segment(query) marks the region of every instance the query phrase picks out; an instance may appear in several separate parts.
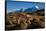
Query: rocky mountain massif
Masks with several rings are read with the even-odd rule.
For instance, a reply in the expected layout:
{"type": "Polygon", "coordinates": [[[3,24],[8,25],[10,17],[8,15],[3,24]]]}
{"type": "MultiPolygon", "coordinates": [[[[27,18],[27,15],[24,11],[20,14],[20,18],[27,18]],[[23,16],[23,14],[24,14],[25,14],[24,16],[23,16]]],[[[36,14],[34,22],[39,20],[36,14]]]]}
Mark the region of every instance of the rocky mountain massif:
{"type": "Polygon", "coordinates": [[[31,12],[18,12],[20,13],[14,12],[6,13],[6,16],[5,27],[6,30],[18,30],[31,29],[35,29],[44,28],[45,26],[45,18],[44,9],[40,10],[39,10],[29,13],[31,12]]]}

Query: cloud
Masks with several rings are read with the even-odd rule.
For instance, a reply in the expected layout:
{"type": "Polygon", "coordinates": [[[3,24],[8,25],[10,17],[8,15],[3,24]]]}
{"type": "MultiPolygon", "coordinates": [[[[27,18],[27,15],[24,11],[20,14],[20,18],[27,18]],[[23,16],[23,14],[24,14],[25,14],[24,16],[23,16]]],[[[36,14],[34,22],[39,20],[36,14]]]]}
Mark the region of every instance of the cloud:
{"type": "Polygon", "coordinates": [[[34,6],[38,9],[40,8],[38,6],[34,6]]]}

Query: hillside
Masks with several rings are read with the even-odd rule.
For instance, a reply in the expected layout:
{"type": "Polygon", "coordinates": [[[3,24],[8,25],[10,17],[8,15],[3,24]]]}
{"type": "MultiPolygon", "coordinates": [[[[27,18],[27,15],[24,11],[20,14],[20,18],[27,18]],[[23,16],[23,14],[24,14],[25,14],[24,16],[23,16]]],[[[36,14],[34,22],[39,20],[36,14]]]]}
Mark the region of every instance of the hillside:
{"type": "Polygon", "coordinates": [[[5,21],[6,25],[6,30],[15,30],[28,29],[32,29],[36,28],[34,29],[39,28],[44,28],[45,26],[45,18],[44,13],[41,13],[45,11],[44,10],[42,11],[43,10],[38,10],[36,11],[31,13],[23,12],[20,13],[19,11],[19,13],[15,12],[8,13],[6,16],[6,23],[5,21]]]}

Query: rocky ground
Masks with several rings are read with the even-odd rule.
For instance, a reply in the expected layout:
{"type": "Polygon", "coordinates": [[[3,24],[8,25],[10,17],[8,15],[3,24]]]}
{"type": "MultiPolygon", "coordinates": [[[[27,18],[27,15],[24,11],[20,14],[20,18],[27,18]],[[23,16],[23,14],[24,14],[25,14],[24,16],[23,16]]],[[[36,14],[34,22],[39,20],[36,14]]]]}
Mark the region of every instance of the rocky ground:
{"type": "Polygon", "coordinates": [[[16,12],[12,13],[6,14],[6,19],[5,26],[6,30],[18,30],[29,29],[33,29],[44,28],[45,26],[45,16],[42,15],[38,12],[33,14],[31,13],[17,13],[16,12]]]}

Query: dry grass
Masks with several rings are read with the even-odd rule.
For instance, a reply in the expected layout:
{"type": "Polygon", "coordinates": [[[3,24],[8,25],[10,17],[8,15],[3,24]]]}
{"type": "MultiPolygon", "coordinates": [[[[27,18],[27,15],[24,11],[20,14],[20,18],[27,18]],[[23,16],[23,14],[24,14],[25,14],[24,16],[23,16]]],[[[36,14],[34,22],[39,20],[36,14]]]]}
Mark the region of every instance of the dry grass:
{"type": "Polygon", "coordinates": [[[15,29],[19,28],[20,29],[28,29],[28,27],[32,28],[36,27],[37,28],[44,28],[45,22],[44,18],[45,20],[44,16],[42,16],[35,14],[34,15],[25,13],[14,13],[11,15],[8,14],[6,18],[7,18],[6,21],[6,29],[15,29]],[[17,28],[16,28],[16,27],[17,27],[17,28]]]}

